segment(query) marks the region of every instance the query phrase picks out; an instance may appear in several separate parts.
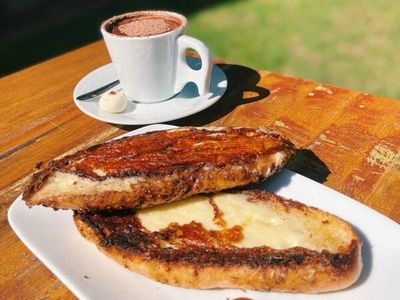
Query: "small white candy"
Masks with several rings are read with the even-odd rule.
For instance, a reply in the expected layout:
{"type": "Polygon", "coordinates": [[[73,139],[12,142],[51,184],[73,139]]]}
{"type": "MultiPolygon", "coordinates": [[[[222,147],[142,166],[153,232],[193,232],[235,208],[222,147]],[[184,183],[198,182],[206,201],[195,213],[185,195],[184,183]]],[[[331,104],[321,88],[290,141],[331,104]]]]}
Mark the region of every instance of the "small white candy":
{"type": "Polygon", "coordinates": [[[124,94],[117,91],[109,91],[102,95],[99,102],[99,106],[101,110],[112,113],[119,113],[123,111],[126,108],[127,104],[127,98],[124,94]]]}

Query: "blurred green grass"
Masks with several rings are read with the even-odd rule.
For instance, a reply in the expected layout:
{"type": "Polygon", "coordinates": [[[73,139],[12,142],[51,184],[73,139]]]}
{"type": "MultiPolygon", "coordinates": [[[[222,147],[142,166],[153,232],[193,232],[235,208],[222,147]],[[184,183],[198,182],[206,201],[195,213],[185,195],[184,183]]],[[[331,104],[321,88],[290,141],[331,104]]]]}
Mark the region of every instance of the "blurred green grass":
{"type": "Polygon", "coordinates": [[[373,94],[400,99],[400,4],[398,0],[355,0],[351,1],[341,0],[332,1],[296,0],[249,0],[227,2],[198,11],[189,16],[188,34],[203,40],[211,48],[213,55],[223,58],[229,62],[281,73],[288,75],[354,89],[373,94]]]}
{"type": "Polygon", "coordinates": [[[4,32],[0,36],[0,77],[52,57],[102,38],[98,29],[100,22],[113,15],[129,11],[148,9],[162,9],[180,12],[188,16],[189,24],[187,33],[203,40],[211,49],[213,54],[229,62],[248,66],[257,69],[263,69],[288,75],[331,84],[374,94],[400,99],[400,8],[400,0],[257,0],[208,0],[196,1],[174,0],[169,1],[157,0],[137,0],[133,1],[117,0],[89,0],[84,2],[77,0],[24,0],[25,5],[12,5],[21,10],[18,15],[7,15],[6,6],[0,4],[0,23],[4,32]]]}

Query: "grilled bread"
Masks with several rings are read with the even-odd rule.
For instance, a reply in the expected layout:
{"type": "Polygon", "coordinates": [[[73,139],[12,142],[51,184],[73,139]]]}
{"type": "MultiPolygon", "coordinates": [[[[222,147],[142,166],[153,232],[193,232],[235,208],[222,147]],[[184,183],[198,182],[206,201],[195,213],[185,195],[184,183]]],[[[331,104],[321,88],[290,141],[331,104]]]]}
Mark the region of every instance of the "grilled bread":
{"type": "Polygon", "coordinates": [[[154,132],[118,139],[86,149],[60,159],[51,161],[43,165],[33,176],[23,195],[28,206],[41,205],[52,207],[56,209],[93,210],[142,208],[176,200],[200,193],[214,192],[259,181],[269,176],[282,167],[295,152],[293,144],[279,135],[262,129],[222,127],[206,127],[200,128],[185,127],[176,129],[154,132]]]}
{"type": "Polygon", "coordinates": [[[83,236],[96,244],[100,250],[131,270],[163,283],[185,287],[202,289],[215,288],[234,288],[314,293],[331,291],[346,288],[356,281],[361,271],[361,241],[350,225],[341,219],[331,214],[295,201],[284,199],[274,194],[261,191],[243,191],[191,197],[185,200],[136,211],[132,210],[112,212],[75,212],[74,219],[78,229],[83,236]]]}

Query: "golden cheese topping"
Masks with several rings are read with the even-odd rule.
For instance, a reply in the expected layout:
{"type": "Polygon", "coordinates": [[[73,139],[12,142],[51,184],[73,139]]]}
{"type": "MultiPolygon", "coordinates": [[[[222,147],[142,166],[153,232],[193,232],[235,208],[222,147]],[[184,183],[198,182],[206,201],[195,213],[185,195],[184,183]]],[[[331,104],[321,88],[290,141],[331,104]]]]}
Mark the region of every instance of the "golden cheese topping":
{"type": "Polygon", "coordinates": [[[320,242],[321,238],[315,232],[315,227],[311,236],[311,226],[319,226],[314,224],[307,224],[298,217],[289,213],[283,209],[273,209],[266,202],[249,201],[247,194],[235,194],[221,193],[211,197],[205,196],[197,196],[185,200],[141,210],[137,214],[143,226],[151,232],[162,231],[169,227],[179,225],[184,229],[189,226],[197,228],[199,224],[212,235],[224,230],[237,230],[239,225],[241,229],[241,239],[231,241],[233,246],[248,248],[262,246],[268,246],[275,249],[285,249],[298,246],[320,251],[330,246],[320,242]],[[216,210],[221,211],[217,217],[216,210]]]}

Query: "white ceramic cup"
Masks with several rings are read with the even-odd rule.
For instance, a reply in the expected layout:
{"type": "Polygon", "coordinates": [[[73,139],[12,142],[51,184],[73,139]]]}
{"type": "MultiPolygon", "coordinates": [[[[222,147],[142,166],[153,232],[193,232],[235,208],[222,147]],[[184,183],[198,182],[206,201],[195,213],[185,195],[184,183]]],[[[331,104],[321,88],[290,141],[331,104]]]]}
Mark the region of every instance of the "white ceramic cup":
{"type": "Polygon", "coordinates": [[[101,26],[101,31],[113,64],[115,68],[123,90],[127,97],[131,100],[142,103],[152,103],[164,101],[179,93],[188,82],[193,82],[198,86],[199,95],[206,95],[209,91],[210,79],[212,68],[212,62],[209,49],[200,41],[184,34],[187,22],[184,16],[176,13],[163,11],[147,11],[145,12],[133,12],[113,17],[103,22],[101,26]],[[164,16],[171,16],[178,20],[180,25],[174,30],[159,34],[141,37],[130,37],[113,34],[106,30],[106,25],[118,18],[139,13],[147,13],[164,16]],[[185,51],[189,48],[193,49],[200,55],[202,67],[198,70],[194,70],[186,64],[185,51]]]}

